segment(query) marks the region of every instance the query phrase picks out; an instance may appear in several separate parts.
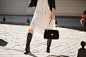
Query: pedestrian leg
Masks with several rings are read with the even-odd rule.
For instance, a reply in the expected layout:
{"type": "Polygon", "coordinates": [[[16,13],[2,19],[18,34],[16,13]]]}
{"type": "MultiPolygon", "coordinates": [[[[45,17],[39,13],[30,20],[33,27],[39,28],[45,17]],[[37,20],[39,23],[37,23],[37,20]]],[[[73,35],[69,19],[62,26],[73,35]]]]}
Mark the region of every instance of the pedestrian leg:
{"type": "Polygon", "coordinates": [[[50,53],[50,48],[52,40],[53,39],[48,39],[47,42],[47,53],[50,53]]]}
{"type": "Polygon", "coordinates": [[[27,43],[26,41],[26,46],[24,54],[26,54],[30,53],[30,43],[34,32],[33,29],[29,29],[29,31],[27,35],[27,41],[26,39],[27,43]]]}

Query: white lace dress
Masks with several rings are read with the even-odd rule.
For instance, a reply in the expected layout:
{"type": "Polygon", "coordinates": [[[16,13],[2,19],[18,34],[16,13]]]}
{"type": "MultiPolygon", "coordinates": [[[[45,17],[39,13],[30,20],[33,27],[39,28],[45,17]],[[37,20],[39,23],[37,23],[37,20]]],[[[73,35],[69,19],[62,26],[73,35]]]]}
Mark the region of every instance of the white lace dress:
{"type": "Polygon", "coordinates": [[[51,22],[50,26],[49,26],[49,22],[50,22],[50,15],[51,15],[51,12],[48,4],[48,0],[38,0],[37,5],[33,16],[32,21],[29,28],[34,30],[35,32],[42,33],[43,34],[45,29],[47,29],[47,26],[49,30],[50,28],[52,29],[52,28],[55,29],[55,20],[54,19],[51,22]],[[53,26],[52,26],[53,25],[53,26]],[[49,27],[48,26],[49,26],[49,27]]]}

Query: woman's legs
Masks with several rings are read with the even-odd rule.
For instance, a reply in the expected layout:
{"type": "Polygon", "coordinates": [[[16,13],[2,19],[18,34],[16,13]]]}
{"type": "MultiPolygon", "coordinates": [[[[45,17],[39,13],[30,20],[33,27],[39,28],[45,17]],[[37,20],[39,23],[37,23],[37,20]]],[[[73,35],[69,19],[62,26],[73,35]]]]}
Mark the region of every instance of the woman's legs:
{"type": "Polygon", "coordinates": [[[30,27],[28,33],[31,33],[33,35],[34,32],[32,28],[31,30],[30,27]]]}
{"type": "Polygon", "coordinates": [[[24,54],[26,54],[30,53],[30,43],[34,32],[33,29],[29,29],[28,36],[27,34],[27,39],[26,46],[24,54]]]}
{"type": "Polygon", "coordinates": [[[50,48],[52,40],[53,39],[48,39],[47,42],[47,52],[50,53],[50,48]]]}

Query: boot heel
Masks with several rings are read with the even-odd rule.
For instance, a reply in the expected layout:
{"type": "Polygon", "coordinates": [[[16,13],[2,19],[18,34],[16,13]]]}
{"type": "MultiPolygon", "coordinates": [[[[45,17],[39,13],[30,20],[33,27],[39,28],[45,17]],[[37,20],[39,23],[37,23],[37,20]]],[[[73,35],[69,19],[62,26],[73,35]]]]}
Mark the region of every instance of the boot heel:
{"type": "Polygon", "coordinates": [[[50,47],[47,47],[47,53],[50,53],[50,47]]]}

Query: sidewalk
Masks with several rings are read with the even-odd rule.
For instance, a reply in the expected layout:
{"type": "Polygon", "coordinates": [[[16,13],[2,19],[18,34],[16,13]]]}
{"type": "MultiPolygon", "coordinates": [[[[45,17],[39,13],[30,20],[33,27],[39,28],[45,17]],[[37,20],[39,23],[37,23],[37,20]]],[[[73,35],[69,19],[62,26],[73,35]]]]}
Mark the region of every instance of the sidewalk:
{"type": "Polygon", "coordinates": [[[51,53],[46,53],[46,44],[47,40],[42,37],[43,36],[35,32],[31,42],[31,53],[33,54],[24,55],[23,52],[25,48],[27,34],[29,27],[30,26],[18,25],[14,25],[4,24],[0,24],[0,39],[1,39],[7,42],[7,45],[3,47],[4,46],[0,46],[0,57],[60,57],[58,56],[62,57],[61,55],[63,55],[63,57],[73,57],[77,57],[78,49],[81,47],[80,44],[81,41],[86,41],[86,32],[83,30],[72,29],[57,27],[57,28],[59,31],[60,35],[59,40],[53,40],[51,46],[51,53]]]}
{"type": "Polygon", "coordinates": [[[69,56],[62,55],[58,55],[54,53],[55,54],[49,53],[36,53],[32,52],[31,54],[26,54],[28,55],[23,54],[23,51],[21,51],[13,50],[2,47],[0,47],[0,57],[67,57],[69,56]]]}
{"type": "Polygon", "coordinates": [[[60,57],[56,55],[52,55],[45,53],[34,53],[25,55],[24,56],[23,51],[21,51],[13,50],[2,47],[0,47],[0,57],[49,57],[47,56],[51,57],[49,56],[55,56],[60,57]]]}

